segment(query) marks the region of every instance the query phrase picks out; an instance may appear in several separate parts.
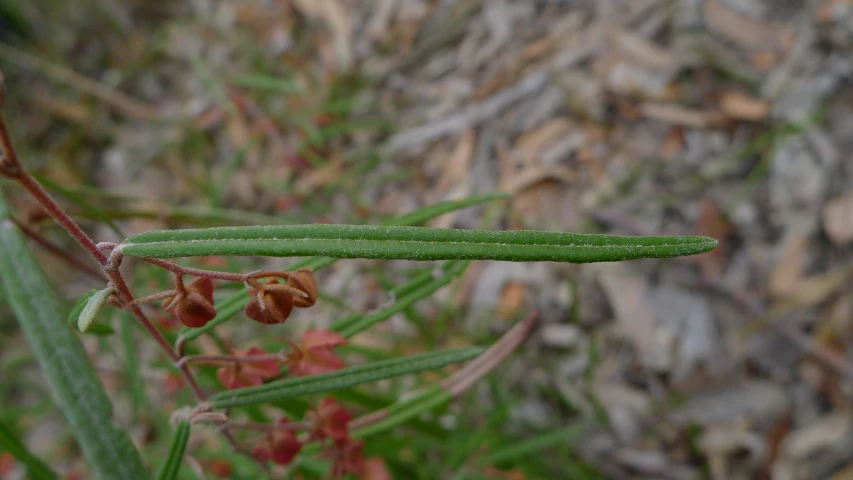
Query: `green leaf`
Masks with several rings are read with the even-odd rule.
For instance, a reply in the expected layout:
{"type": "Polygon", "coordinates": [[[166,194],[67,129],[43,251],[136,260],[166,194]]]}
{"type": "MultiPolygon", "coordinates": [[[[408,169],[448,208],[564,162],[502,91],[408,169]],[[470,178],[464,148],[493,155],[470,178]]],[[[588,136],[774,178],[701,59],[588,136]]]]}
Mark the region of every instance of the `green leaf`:
{"type": "MultiPolygon", "coordinates": [[[[445,270],[442,275],[411,290],[405,285],[399,290],[406,293],[401,297],[396,298],[394,302],[378,311],[365,315],[349,316],[331,325],[330,329],[338,332],[348,338],[369,328],[376,323],[387,319],[397,313],[404,311],[418,301],[431,295],[441,287],[448,284],[453,278],[461,273],[467,266],[469,262],[462,262],[448,261],[444,266],[445,270]]],[[[412,282],[418,284],[422,279],[417,276],[412,282]]]]}
{"type": "Polygon", "coordinates": [[[190,435],[190,423],[186,420],[182,420],[177,423],[175,432],[173,436],[165,462],[161,467],[157,475],[157,480],[173,480],[177,477],[184,455],[185,451],[190,435]]]}
{"type": "MultiPolygon", "coordinates": [[[[67,321],[69,326],[76,329],[79,318],[81,313],[86,306],[92,296],[99,291],[95,289],[92,289],[77,300],[70,313],[67,321]]],[[[114,334],[115,332],[112,326],[106,323],[95,322],[90,325],[89,326],[85,333],[100,336],[106,336],[114,334]]]]}
{"type": "Polygon", "coordinates": [[[463,199],[440,202],[426,207],[421,208],[386,221],[380,222],[380,225],[393,226],[411,226],[418,225],[444,214],[483,203],[496,200],[511,198],[512,194],[501,192],[497,192],[477,195],[463,199]]]}
{"type": "Polygon", "coordinates": [[[34,480],[52,480],[58,477],[49,467],[29,451],[24,443],[20,440],[11,427],[0,419],[0,451],[7,451],[18,461],[26,466],[29,477],[34,480]]]}
{"type": "Polygon", "coordinates": [[[136,449],[124,432],[113,424],[110,402],[74,332],[63,322],[66,317],[43,272],[28,249],[23,235],[10,219],[6,205],[0,195],[0,280],[10,306],[52,390],[54,399],[67,420],[92,470],[103,480],[112,479],[133,480],[150,478],[136,449]]]}
{"type": "Polygon", "coordinates": [[[577,263],[616,261],[632,259],[669,257],[704,253],[714,248],[718,242],[712,238],[679,236],[658,237],[622,236],[531,231],[485,231],[392,226],[346,225],[310,224],[312,225],[227,227],[149,232],[130,237],[118,247],[127,255],[136,257],[169,258],[192,256],[223,255],[298,256],[319,255],[340,258],[400,259],[425,261],[455,259],[517,261],[547,261],[577,263]]]}
{"type": "Polygon", "coordinates": [[[86,332],[92,324],[100,310],[111,295],[115,292],[115,288],[109,287],[102,290],[97,291],[88,298],[86,303],[79,315],[77,322],[78,329],[82,332],[86,332]]]}
{"type": "Polygon", "coordinates": [[[477,346],[458,349],[430,352],[407,357],[403,357],[356,366],[324,374],[305,377],[291,378],[258,386],[243,388],[219,393],[212,396],[209,401],[214,408],[229,408],[275,401],[293,397],[321,393],[345,388],[364,383],[440,367],[470,359],[480,354],[483,350],[477,346]]]}
{"type": "Polygon", "coordinates": [[[449,401],[453,397],[450,393],[436,386],[431,388],[412,398],[394,404],[387,409],[387,415],[380,421],[358,429],[352,432],[353,438],[362,438],[384,432],[399,425],[403,424],[417,417],[422,413],[433,409],[449,401]]]}
{"type": "Polygon", "coordinates": [[[247,88],[252,88],[260,90],[267,90],[276,93],[290,94],[293,93],[301,93],[303,89],[292,79],[275,77],[259,74],[247,74],[235,76],[228,79],[235,85],[247,88]]]}
{"type": "MultiPolygon", "coordinates": [[[[443,214],[495,200],[508,198],[512,195],[501,192],[476,195],[463,199],[441,202],[409,212],[400,216],[381,221],[379,225],[396,226],[412,226],[420,224],[443,214]]],[[[336,259],[320,257],[310,257],[297,260],[288,266],[290,270],[306,267],[311,268],[315,271],[334,263],[336,259]]]]}

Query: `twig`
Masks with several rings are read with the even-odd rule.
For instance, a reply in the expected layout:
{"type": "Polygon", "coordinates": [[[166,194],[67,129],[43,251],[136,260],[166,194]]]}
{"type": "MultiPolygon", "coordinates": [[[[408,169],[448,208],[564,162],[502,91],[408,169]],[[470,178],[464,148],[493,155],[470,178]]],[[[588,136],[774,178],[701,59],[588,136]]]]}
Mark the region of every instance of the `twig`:
{"type": "Polygon", "coordinates": [[[233,429],[238,429],[259,431],[268,432],[282,431],[305,430],[310,428],[311,426],[310,422],[292,422],[281,424],[270,424],[248,423],[236,423],[230,422],[219,426],[220,430],[233,429]]]}
{"type": "Polygon", "coordinates": [[[281,361],[285,360],[281,352],[280,353],[272,354],[241,356],[229,355],[198,355],[184,356],[175,364],[178,368],[182,368],[190,363],[216,364],[245,363],[252,363],[272,360],[281,361]]]}

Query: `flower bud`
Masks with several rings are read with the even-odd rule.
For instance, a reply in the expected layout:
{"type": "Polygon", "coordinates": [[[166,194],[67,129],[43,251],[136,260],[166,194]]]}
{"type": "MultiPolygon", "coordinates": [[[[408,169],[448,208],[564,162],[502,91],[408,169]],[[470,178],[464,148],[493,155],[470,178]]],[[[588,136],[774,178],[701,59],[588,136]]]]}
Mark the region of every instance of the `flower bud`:
{"type": "Polygon", "coordinates": [[[314,305],[318,296],[318,289],[316,280],[311,270],[307,268],[303,268],[297,270],[289,275],[287,282],[288,285],[306,293],[308,297],[293,296],[294,306],[300,308],[306,308],[314,305]]]}
{"type": "Polygon", "coordinates": [[[264,324],[275,324],[284,323],[290,314],[294,306],[294,296],[290,293],[285,291],[266,288],[267,286],[278,285],[278,281],[273,278],[269,278],[265,285],[261,286],[260,290],[254,288],[249,291],[250,299],[245,308],[245,315],[251,319],[264,324]]]}
{"type": "Polygon", "coordinates": [[[201,327],[205,325],[217,315],[213,303],[213,284],[211,279],[202,277],[195,280],[186,287],[185,292],[181,293],[174,297],[169,298],[164,301],[163,306],[169,310],[181,323],[188,327],[195,328],[201,327]]]}

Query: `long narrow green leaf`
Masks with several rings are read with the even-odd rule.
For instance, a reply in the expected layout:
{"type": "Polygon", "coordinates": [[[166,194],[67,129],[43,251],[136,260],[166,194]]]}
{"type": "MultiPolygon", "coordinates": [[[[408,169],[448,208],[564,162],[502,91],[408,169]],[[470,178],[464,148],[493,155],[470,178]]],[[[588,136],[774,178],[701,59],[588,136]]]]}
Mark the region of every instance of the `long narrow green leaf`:
{"type": "Polygon", "coordinates": [[[388,413],[382,420],[367,426],[358,429],[352,432],[353,438],[362,438],[384,432],[399,425],[403,424],[418,416],[422,413],[433,409],[449,401],[453,397],[450,393],[438,387],[435,387],[422,393],[415,397],[399,403],[397,403],[388,408],[388,413]]]}
{"type": "Polygon", "coordinates": [[[514,460],[530,455],[547,448],[571,442],[580,436],[583,430],[582,426],[574,425],[544,433],[532,438],[510,444],[504,447],[495,449],[480,458],[478,463],[482,465],[486,465],[506,462],[514,460]]]}
{"type": "Polygon", "coordinates": [[[494,192],[478,195],[474,195],[464,199],[447,201],[436,203],[390,219],[379,223],[382,225],[391,226],[411,226],[418,225],[441,215],[465,208],[477,205],[491,201],[510,198],[513,195],[503,192],[494,192]]]}
{"type": "Polygon", "coordinates": [[[376,323],[386,320],[395,314],[403,311],[418,301],[433,294],[437,290],[446,285],[456,276],[460,274],[467,266],[469,262],[455,262],[439,277],[422,285],[414,290],[397,299],[391,304],[381,310],[366,315],[355,317],[347,317],[332,325],[331,329],[337,331],[347,338],[351,337],[369,328],[376,323]]]}
{"type": "MultiPolygon", "coordinates": [[[[435,280],[433,271],[428,271],[416,276],[404,284],[397,286],[390,290],[395,303],[429,282],[435,280]]],[[[370,314],[358,313],[353,313],[332,323],[330,329],[338,332],[361,319],[370,314]]],[[[452,260],[444,262],[441,268],[445,271],[458,262],[452,260]]]]}
{"type": "Polygon", "coordinates": [[[165,462],[161,467],[157,475],[157,480],[173,480],[177,477],[184,455],[185,451],[190,435],[190,423],[186,420],[182,420],[177,423],[175,432],[173,436],[165,462]]]}
{"type": "MultiPolygon", "coordinates": [[[[461,200],[447,201],[424,207],[385,221],[381,224],[401,226],[415,225],[449,212],[491,201],[506,198],[511,195],[503,193],[490,193],[486,194],[476,195],[461,200]]],[[[180,333],[187,342],[195,339],[204,334],[233,317],[243,306],[246,299],[244,293],[237,293],[216,305],[217,311],[217,316],[203,327],[195,329],[183,328],[180,333]]],[[[336,258],[320,257],[308,257],[297,260],[288,266],[289,270],[307,267],[317,271],[336,262],[336,258]]],[[[431,271],[418,277],[418,282],[413,281],[406,284],[408,289],[413,290],[432,279],[431,271]]],[[[351,321],[363,317],[357,314],[347,318],[351,321]]],[[[409,291],[396,291],[398,298],[409,291]]],[[[450,263],[444,266],[449,267],[450,263]]]]}
{"type": "Polygon", "coordinates": [[[364,383],[440,367],[470,359],[480,354],[483,350],[477,346],[457,349],[431,352],[405,357],[370,363],[315,376],[292,378],[263,385],[238,389],[219,393],[210,397],[209,401],[214,408],[229,408],[275,401],[297,396],[301,396],[341,389],[364,383]]]}
{"type": "MultiPolygon", "coordinates": [[[[502,192],[474,195],[464,199],[441,202],[414,210],[405,214],[382,221],[379,225],[390,226],[412,226],[419,225],[431,219],[447,213],[495,200],[508,198],[512,195],[502,192]]],[[[306,267],[318,270],[334,263],[337,259],[322,257],[310,257],[297,260],[289,266],[290,270],[306,267]]]]}
{"type": "Polygon", "coordinates": [[[57,474],[38,458],[31,453],[26,446],[17,436],[10,426],[0,419],[0,451],[4,451],[8,452],[18,461],[26,466],[29,477],[34,480],[52,480],[57,478],[57,474]]]}
{"type": "Polygon", "coordinates": [[[131,237],[119,246],[125,255],[137,257],[168,258],[191,256],[220,255],[300,256],[319,255],[340,258],[404,259],[421,261],[456,259],[513,261],[546,261],[580,263],[680,256],[706,252],[716,247],[716,240],[706,237],[671,236],[667,237],[640,237],[529,231],[487,231],[388,226],[311,224],[313,225],[229,227],[148,232],[131,237]]]}
{"type": "Polygon", "coordinates": [[[103,480],[112,479],[133,480],[150,478],[136,449],[124,432],[113,424],[109,399],[88,361],[86,354],[72,330],[67,325],[59,303],[52,293],[50,284],[28,249],[23,235],[9,218],[6,205],[0,195],[0,279],[8,301],[20,324],[21,328],[49,383],[56,403],[66,418],[92,470],[103,480]]]}

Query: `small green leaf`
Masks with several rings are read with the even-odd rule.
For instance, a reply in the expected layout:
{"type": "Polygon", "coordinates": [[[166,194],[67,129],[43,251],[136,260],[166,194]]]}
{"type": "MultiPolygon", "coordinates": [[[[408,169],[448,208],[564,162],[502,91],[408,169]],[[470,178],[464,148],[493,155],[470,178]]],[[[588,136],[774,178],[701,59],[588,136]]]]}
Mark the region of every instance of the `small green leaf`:
{"type": "Polygon", "coordinates": [[[52,480],[58,477],[51,469],[47,465],[29,451],[24,443],[20,440],[11,427],[0,419],[0,451],[7,451],[18,461],[26,466],[29,477],[34,480],[52,480]]]}
{"type": "Polygon", "coordinates": [[[115,292],[115,288],[111,287],[96,292],[89,297],[77,320],[77,327],[82,332],[86,332],[92,324],[100,310],[110,296],[115,292]]]}
{"type": "Polygon", "coordinates": [[[44,273],[32,255],[21,232],[9,218],[8,211],[2,196],[0,197],[0,282],[21,329],[51,388],[55,402],[65,417],[88,463],[97,476],[103,480],[117,479],[133,480],[150,478],[138,453],[127,435],[113,423],[110,401],[89,362],[87,356],[75,334],[64,321],[66,317],[44,273]]]}
{"type": "Polygon", "coordinates": [[[321,393],[345,388],[360,384],[436,368],[470,359],[480,354],[483,350],[477,346],[457,349],[432,352],[370,363],[324,374],[305,377],[291,378],[262,385],[221,392],[210,397],[209,401],[214,408],[229,408],[262,403],[267,403],[292,397],[321,393]]]}
{"type": "Polygon", "coordinates": [[[80,314],[83,310],[92,296],[99,291],[96,289],[92,289],[82,296],[77,300],[72,308],[70,313],[68,317],[68,324],[76,325],[77,321],[79,318],[80,314]]]}
{"type": "Polygon", "coordinates": [[[162,258],[215,255],[305,256],[318,255],[340,258],[402,259],[423,261],[455,259],[517,261],[545,261],[578,263],[616,261],[632,259],[669,257],[704,253],[714,248],[718,242],[712,238],[679,236],[657,237],[622,236],[531,231],[487,231],[388,226],[311,224],[313,225],[226,227],[148,232],[131,237],[118,247],[127,255],[137,257],[162,258]]]}
{"type": "Polygon", "coordinates": [[[174,480],[178,475],[190,435],[190,423],[186,420],[180,420],[177,424],[169,449],[165,462],[161,467],[157,475],[157,480],[174,480]]]}

